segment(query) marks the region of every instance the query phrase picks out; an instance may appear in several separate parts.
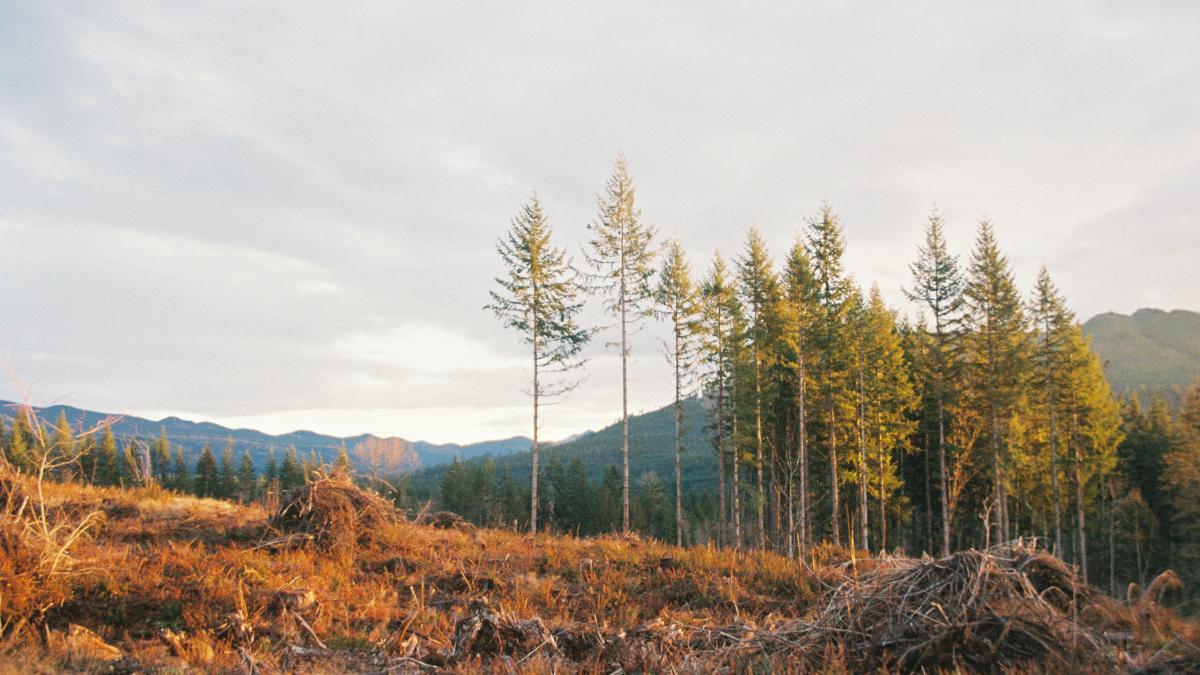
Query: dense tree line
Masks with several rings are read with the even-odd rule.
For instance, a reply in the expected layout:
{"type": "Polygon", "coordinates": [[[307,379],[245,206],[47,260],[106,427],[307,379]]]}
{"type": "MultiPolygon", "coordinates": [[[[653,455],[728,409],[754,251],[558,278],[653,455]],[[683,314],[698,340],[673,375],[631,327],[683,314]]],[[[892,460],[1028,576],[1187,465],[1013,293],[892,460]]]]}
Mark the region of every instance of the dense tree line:
{"type": "Polygon", "coordinates": [[[344,447],[333,466],[320,462],[314,453],[302,458],[293,446],[279,456],[271,448],[264,467],[259,471],[247,449],[237,453],[232,438],[223,447],[219,458],[207,444],[194,458],[186,458],[184,448],[171,443],[164,432],[154,439],[128,438],[119,440],[108,427],[92,433],[72,429],[64,414],[51,426],[22,407],[15,410],[6,427],[4,418],[0,418],[0,462],[22,473],[37,474],[40,467],[52,464],[48,458],[70,458],[68,462],[57,461],[49,478],[86,484],[130,487],[156,485],[185,494],[246,502],[254,501],[303,485],[317,473],[350,472],[350,459],[344,447]]]}
{"type": "MultiPolygon", "coordinates": [[[[670,323],[676,400],[700,390],[713,420],[711,436],[718,467],[712,509],[686,512],[679,474],[667,534],[682,543],[685,531],[725,546],[768,548],[799,556],[821,542],[878,550],[897,548],[938,553],[1033,535],[1095,576],[1109,564],[1112,580],[1133,578],[1119,561],[1150,569],[1191,551],[1181,538],[1198,537],[1195,501],[1200,493],[1179,484],[1200,471],[1180,457],[1195,442],[1187,406],[1177,422],[1158,401],[1145,413],[1135,401],[1122,409],[1074,315],[1045,268],[1023,294],[989,220],[982,220],[965,262],[949,250],[941,215],[930,213],[905,292],[918,311],[906,318],[886,304],[878,288],[862,288],[843,267],[846,245],[838,216],[830,204],[822,204],[778,265],[761,235],[752,228],[732,261],[718,253],[697,280],[678,240],[667,241],[655,282],[653,228],[642,224],[626,164],[620,160],[604,194],[586,256],[594,271],[578,281],[570,261],[559,255],[556,279],[582,293],[598,293],[617,324],[623,376],[622,419],[625,424],[631,323],[656,315],[670,323]],[[1118,555],[1119,544],[1144,546],[1133,558],[1118,555]],[[713,514],[712,522],[700,523],[699,511],[713,514]]],[[[558,527],[586,532],[615,525],[606,515],[603,486],[567,488],[570,470],[541,471],[534,464],[533,477],[553,482],[548,494],[530,497],[537,510],[553,503],[558,527]],[[595,504],[565,506],[563,500],[587,493],[595,504]],[[590,513],[587,523],[558,514],[590,513]]],[[[627,433],[621,446],[621,528],[631,528],[627,433]]],[[[538,269],[506,255],[511,279],[534,278],[538,269]]],[[[525,320],[549,322],[558,310],[525,307],[525,320]]],[[[536,207],[548,243],[548,217],[536,207]]],[[[520,242],[516,225],[507,242],[520,242]]],[[[587,332],[572,324],[572,338],[587,332]]]]}

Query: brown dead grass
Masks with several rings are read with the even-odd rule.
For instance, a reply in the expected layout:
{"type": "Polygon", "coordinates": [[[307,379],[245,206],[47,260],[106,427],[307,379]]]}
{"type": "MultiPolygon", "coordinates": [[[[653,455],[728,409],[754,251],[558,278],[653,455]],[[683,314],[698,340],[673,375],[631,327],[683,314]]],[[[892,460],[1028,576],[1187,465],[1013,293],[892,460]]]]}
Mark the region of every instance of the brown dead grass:
{"type": "MultiPolygon", "coordinates": [[[[68,486],[46,486],[48,509],[64,520],[99,509],[105,524],[75,546],[76,573],[65,579],[61,597],[38,619],[0,637],[11,641],[0,662],[24,672],[198,669],[215,672],[361,672],[446,670],[452,672],[664,672],[779,672],[818,668],[836,673],[862,662],[841,643],[801,646],[796,627],[816,623],[839,587],[874,570],[901,569],[901,562],[853,557],[829,548],[803,565],[772,554],[676,548],[629,535],[583,539],[415,524],[389,513],[362,516],[379,503],[344,494],[354,486],[317,486],[303,498],[282,500],[280,511],[302,504],[286,519],[261,509],[175,495],[156,489],[123,490],[68,486]],[[85,629],[120,652],[119,660],[95,644],[103,658],[80,657],[61,645],[85,629]],[[326,531],[344,526],[353,504],[353,535],[326,531]],[[320,505],[331,495],[341,495],[331,513],[320,505]]],[[[1098,625],[1123,620],[1138,626],[1137,612],[1115,603],[1091,619],[1098,625]]],[[[1196,638],[1193,625],[1176,621],[1155,650],[1177,637],[1196,638]]],[[[1158,659],[1165,663],[1186,653],[1177,642],[1158,659]]]]}

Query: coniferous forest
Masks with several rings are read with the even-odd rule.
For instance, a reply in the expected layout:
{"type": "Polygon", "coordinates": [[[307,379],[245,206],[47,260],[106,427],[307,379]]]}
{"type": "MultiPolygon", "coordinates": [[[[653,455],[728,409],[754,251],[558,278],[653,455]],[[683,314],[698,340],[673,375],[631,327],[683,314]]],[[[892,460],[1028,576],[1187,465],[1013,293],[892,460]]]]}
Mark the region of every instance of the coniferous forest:
{"type": "Polygon", "coordinates": [[[659,242],[634,203],[634,183],[621,159],[600,200],[581,269],[553,239],[550,219],[536,197],[519,213],[499,248],[507,269],[489,306],[530,348],[535,444],[531,461],[475,460],[435,471],[442,505],[480,522],[590,534],[631,528],[677,543],[768,549],[798,557],[823,544],[937,555],[1031,536],[1111,590],[1146,580],[1161,568],[1200,569],[1200,531],[1195,504],[1200,495],[1200,382],[1185,395],[1180,411],[1172,411],[1164,398],[1116,397],[1073,311],[1044,266],[1035,279],[1017,280],[1000,244],[997,225],[981,219],[970,251],[950,251],[943,220],[935,209],[923,225],[923,244],[910,255],[907,314],[887,305],[877,287],[864,288],[844,268],[847,243],[834,205],[819,204],[786,251],[772,251],[753,227],[738,252],[691,264],[677,238],[659,242]],[[544,400],[567,395],[579,380],[581,344],[601,331],[577,325],[580,307],[594,297],[613,319],[614,347],[627,356],[630,323],[658,319],[670,328],[668,355],[674,374],[674,463],[630,479],[628,464],[628,412],[622,407],[620,463],[557,457],[539,465],[536,434],[544,400]],[[681,473],[679,457],[699,443],[711,454],[716,479],[699,486],[681,473]],[[683,419],[685,412],[703,418],[704,438],[699,440],[683,419]]]}

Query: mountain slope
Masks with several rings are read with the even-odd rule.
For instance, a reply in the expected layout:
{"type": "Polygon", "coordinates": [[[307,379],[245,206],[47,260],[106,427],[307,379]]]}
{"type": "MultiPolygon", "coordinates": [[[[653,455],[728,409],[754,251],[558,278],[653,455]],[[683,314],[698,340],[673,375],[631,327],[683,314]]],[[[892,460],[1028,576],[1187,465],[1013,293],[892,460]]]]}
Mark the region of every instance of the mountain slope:
{"type": "MultiPolygon", "coordinates": [[[[279,435],[272,435],[249,429],[233,429],[209,422],[194,422],[170,416],[156,421],[133,416],[122,416],[111,428],[119,439],[138,438],[145,439],[156,438],[164,431],[172,444],[183,447],[187,455],[192,456],[207,444],[219,452],[230,438],[237,451],[247,450],[258,467],[266,464],[269,448],[281,452],[294,445],[302,457],[314,452],[321,461],[330,462],[336,459],[344,443],[356,468],[365,470],[375,469],[377,473],[392,473],[415,470],[450,463],[455,456],[466,459],[487,455],[501,456],[528,450],[531,442],[528,438],[518,437],[468,444],[437,444],[394,437],[384,438],[366,434],[342,438],[303,430],[279,435]]],[[[35,409],[37,416],[52,423],[64,412],[73,429],[89,428],[111,415],[59,404],[35,409]]],[[[0,417],[11,418],[14,403],[0,400],[0,417]]]]}
{"type": "Polygon", "coordinates": [[[1114,313],[1099,314],[1083,324],[1083,331],[1091,337],[1093,347],[1100,355],[1105,364],[1105,371],[1114,389],[1121,395],[1136,392],[1147,394],[1162,393],[1176,399],[1182,390],[1200,378],[1200,313],[1183,310],[1140,309],[1128,316],[1114,313]]]}
{"type": "MultiPolygon", "coordinates": [[[[668,405],[652,412],[630,417],[630,479],[635,485],[643,474],[650,472],[669,484],[674,480],[674,406],[668,405]]],[[[712,441],[707,429],[711,422],[711,415],[703,402],[695,397],[684,400],[684,412],[682,468],[684,487],[712,488],[716,483],[717,466],[712,441]]],[[[540,448],[538,466],[543,467],[554,458],[566,464],[577,458],[582,462],[590,480],[600,480],[608,466],[621,464],[621,426],[619,421],[598,431],[567,441],[540,448]]],[[[498,472],[506,468],[514,481],[528,484],[531,464],[530,452],[524,451],[494,458],[498,472]]],[[[429,486],[440,481],[447,467],[443,465],[420,472],[412,477],[415,482],[429,486]]]]}

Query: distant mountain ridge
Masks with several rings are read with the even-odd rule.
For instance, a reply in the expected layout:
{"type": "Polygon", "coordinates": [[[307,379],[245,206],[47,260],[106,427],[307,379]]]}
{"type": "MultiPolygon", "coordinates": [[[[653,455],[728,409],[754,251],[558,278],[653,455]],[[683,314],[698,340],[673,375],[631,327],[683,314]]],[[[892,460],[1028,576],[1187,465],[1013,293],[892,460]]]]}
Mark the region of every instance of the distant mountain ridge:
{"type": "Polygon", "coordinates": [[[1104,363],[1106,376],[1119,396],[1134,393],[1145,395],[1163,394],[1176,401],[1183,390],[1200,378],[1200,313],[1186,310],[1167,311],[1145,307],[1129,315],[1105,313],[1093,317],[1082,325],[1083,331],[1091,337],[1093,347],[1104,363]]]}
{"type": "MultiPolygon", "coordinates": [[[[218,453],[231,438],[237,451],[247,450],[258,467],[266,465],[269,448],[281,454],[294,445],[302,458],[314,452],[322,462],[333,462],[344,443],[355,466],[361,470],[375,469],[380,473],[418,470],[450,463],[456,456],[464,460],[485,455],[502,456],[531,449],[531,440],[521,436],[469,444],[437,444],[394,437],[383,438],[369,434],[339,437],[303,430],[277,435],[249,429],[234,429],[210,422],[196,422],[174,417],[167,417],[157,421],[125,414],[111,428],[119,439],[137,438],[146,439],[157,438],[164,430],[171,443],[182,447],[190,458],[208,444],[218,453]]],[[[34,407],[38,417],[53,423],[64,412],[73,429],[88,428],[113,415],[64,405],[34,407]]],[[[0,417],[11,418],[15,402],[0,401],[0,417]]]]}

